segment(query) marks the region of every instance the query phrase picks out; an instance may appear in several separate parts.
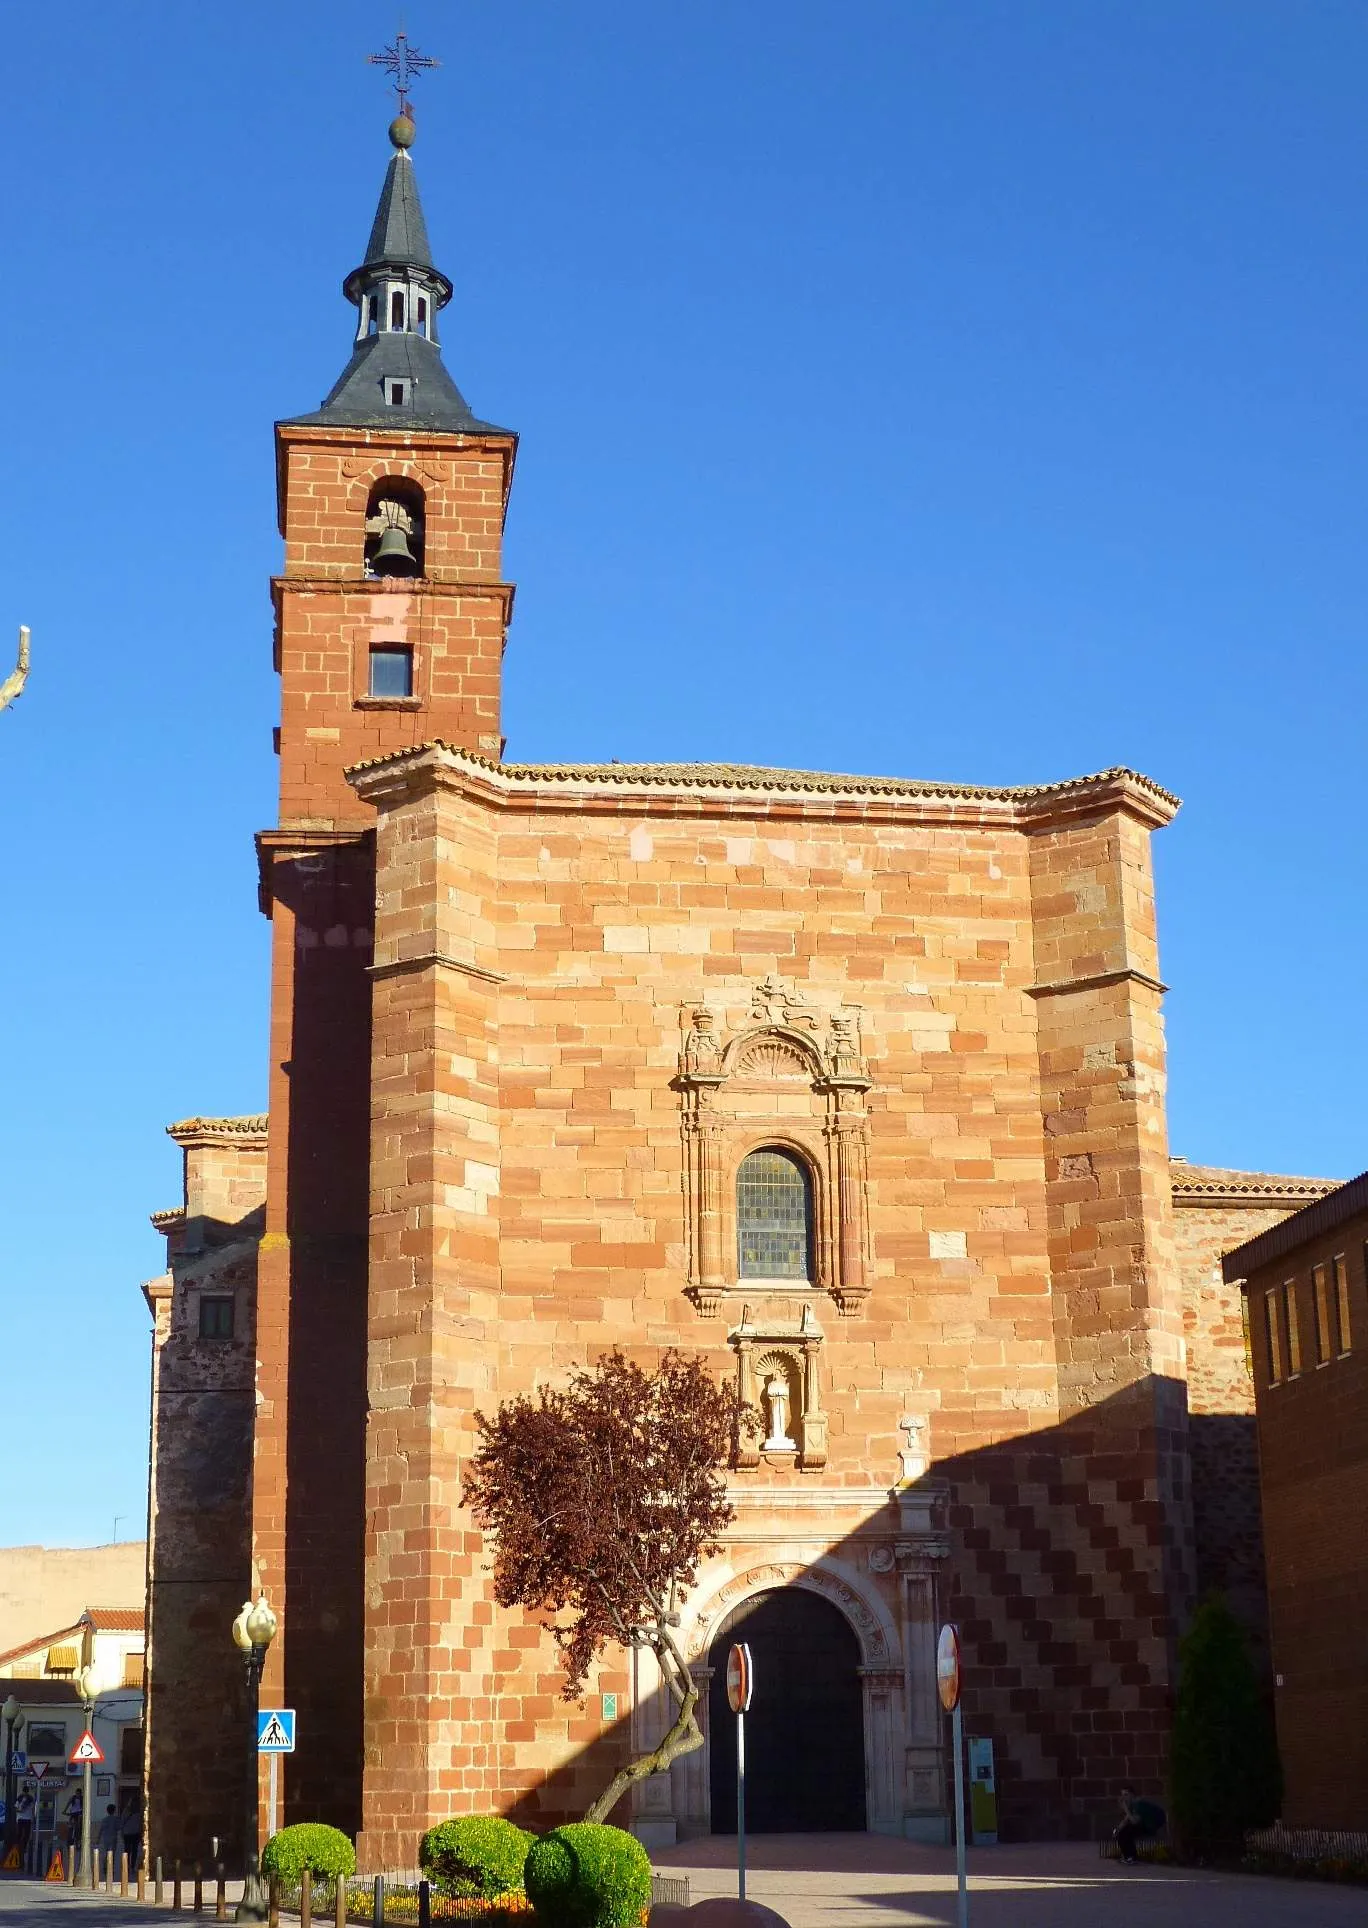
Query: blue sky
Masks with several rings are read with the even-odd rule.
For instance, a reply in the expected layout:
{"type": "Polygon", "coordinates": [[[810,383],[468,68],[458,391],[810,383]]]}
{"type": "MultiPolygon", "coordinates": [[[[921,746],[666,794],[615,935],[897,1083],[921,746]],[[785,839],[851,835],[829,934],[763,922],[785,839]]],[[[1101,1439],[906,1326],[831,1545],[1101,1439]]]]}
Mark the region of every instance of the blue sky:
{"type": "MultiPolygon", "coordinates": [[[[1173,1148],[1196,1160],[1345,1176],[1367,1165],[1361,778],[1364,701],[1368,128],[1362,112],[1368,17],[1361,0],[698,0],[692,5],[414,0],[410,36],[445,64],[420,84],[417,164],[437,259],[457,283],[444,334],[448,363],[477,411],[522,432],[507,562],[520,587],[505,687],[510,756],[736,759],[997,783],[1035,781],[1130,762],[1186,798],[1156,847],[1169,1025],[1173,1148]]],[[[271,422],[316,404],[346,360],[350,323],[337,284],[360,256],[387,156],[384,82],[362,59],[393,36],[394,14],[358,0],[205,8],[73,3],[56,44],[11,48],[5,120],[10,207],[2,647],[25,620],[35,633],[31,689],[0,721],[7,938],[0,961],[6,1100],[0,1112],[7,1438],[0,1540],[77,1544],[139,1531],[144,1493],[148,1321],[137,1288],[162,1262],[145,1214],[177,1198],[173,1117],[256,1108],[264,1098],[267,926],[255,910],[252,835],[275,811],[268,576],[276,565],[271,422]]]]}

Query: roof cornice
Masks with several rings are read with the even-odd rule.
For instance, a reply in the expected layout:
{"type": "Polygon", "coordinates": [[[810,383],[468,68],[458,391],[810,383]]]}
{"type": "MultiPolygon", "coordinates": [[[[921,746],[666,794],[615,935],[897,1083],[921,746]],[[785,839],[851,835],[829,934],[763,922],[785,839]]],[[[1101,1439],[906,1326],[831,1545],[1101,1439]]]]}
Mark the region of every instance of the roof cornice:
{"type": "Polygon", "coordinates": [[[1169,822],[1180,801],[1150,779],[1122,767],[1046,785],[994,787],[713,764],[501,764],[436,739],[430,743],[353,765],[346,773],[356,792],[367,801],[381,806],[437,788],[457,789],[498,807],[551,809],[606,814],[647,806],[668,814],[697,814],[712,808],[753,810],[759,798],[772,813],[912,817],[928,821],[994,823],[1040,833],[1064,822],[1120,810],[1155,828],[1169,822]]]}
{"type": "Polygon", "coordinates": [[[210,1144],[245,1144],[264,1147],[267,1135],[268,1119],[266,1114],[254,1114],[236,1117],[211,1117],[197,1116],[172,1123],[165,1128],[167,1135],[184,1148],[195,1148],[210,1144]]]}

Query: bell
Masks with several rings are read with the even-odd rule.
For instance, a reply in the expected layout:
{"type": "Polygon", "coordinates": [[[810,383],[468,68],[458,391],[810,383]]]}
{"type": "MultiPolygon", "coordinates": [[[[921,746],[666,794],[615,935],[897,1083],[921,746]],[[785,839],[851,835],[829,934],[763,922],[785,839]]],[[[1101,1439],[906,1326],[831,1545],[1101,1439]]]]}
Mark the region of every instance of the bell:
{"type": "Polygon", "coordinates": [[[410,550],[405,532],[395,524],[389,524],[381,535],[372,559],[371,567],[377,576],[408,576],[418,574],[418,563],[410,550]]]}

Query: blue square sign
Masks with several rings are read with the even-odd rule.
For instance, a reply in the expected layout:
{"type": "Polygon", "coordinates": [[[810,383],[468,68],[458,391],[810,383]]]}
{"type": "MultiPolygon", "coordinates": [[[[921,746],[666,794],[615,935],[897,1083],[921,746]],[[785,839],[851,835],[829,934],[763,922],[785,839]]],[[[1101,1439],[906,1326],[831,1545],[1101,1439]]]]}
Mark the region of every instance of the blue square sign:
{"type": "Polygon", "coordinates": [[[257,1723],[257,1752],[274,1753],[291,1753],[295,1750],[296,1716],[294,1709],[258,1710],[257,1723]]]}

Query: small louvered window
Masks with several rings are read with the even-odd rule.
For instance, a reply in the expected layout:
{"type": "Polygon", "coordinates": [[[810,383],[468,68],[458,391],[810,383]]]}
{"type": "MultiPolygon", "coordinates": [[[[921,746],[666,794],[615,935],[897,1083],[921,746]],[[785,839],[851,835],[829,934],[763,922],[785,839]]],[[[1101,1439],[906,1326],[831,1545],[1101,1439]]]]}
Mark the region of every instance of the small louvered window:
{"type": "Polygon", "coordinates": [[[810,1185],[805,1167],[793,1154],[777,1149],[764,1149],[750,1153],[741,1163],[737,1183],[738,1271],[741,1278],[808,1279],[811,1275],[812,1221],[810,1185]]]}

